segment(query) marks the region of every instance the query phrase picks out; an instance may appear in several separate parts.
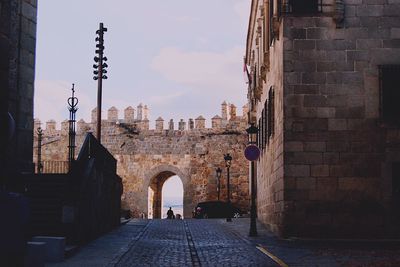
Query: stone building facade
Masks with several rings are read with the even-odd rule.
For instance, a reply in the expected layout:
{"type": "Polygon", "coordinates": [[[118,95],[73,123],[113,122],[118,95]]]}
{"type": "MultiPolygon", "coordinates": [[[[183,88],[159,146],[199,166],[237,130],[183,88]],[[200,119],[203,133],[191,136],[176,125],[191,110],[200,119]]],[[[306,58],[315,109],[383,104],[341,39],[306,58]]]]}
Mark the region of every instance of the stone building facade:
{"type": "MultiPolygon", "coordinates": [[[[102,143],[113,155],[117,160],[117,173],[123,179],[124,191],[122,198],[123,206],[131,211],[135,217],[151,215],[155,218],[161,218],[161,193],[164,182],[173,175],[179,176],[182,182],[184,191],[184,217],[188,218],[192,216],[192,210],[199,201],[217,200],[217,191],[216,168],[220,167],[224,170],[222,174],[220,200],[227,200],[226,171],[224,159],[224,154],[229,153],[233,156],[232,166],[230,170],[231,178],[231,201],[245,211],[249,209],[249,201],[248,166],[243,153],[247,139],[245,130],[247,125],[247,117],[236,116],[236,107],[223,103],[222,108],[222,117],[216,115],[212,120],[212,128],[206,128],[205,117],[199,116],[195,120],[189,119],[188,123],[182,120],[177,124],[171,119],[166,127],[163,119],[159,117],[156,121],[156,129],[149,129],[148,106],[138,105],[136,112],[131,106],[124,110],[124,118],[119,120],[118,111],[114,106],[108,110],[108,118],[102,122],[102,143]]],[[[42,159],[44,167],[44,172],[54,172],[67,171],[68,121],[61,122],[61,130],[57,130],[55,121],[48,121],[43,132],[42,159]]],[[[92,122],[87,123],[82,120],[77,122],[77,150],[78,152],[87,131],[94,131],[97,110],[93,110],[92,122]]],[[[37,137],[35,134],[34,149],[34,162],[37,162],[37,137]]],[[[40,127],[40,121],[35,119],[35,128],[40,127]]],[[[244,106],[244,115],[248,109],[244,106]]]]}
{"type": "Polygon", "coordinates": [[[292,0],[252,0],[245,61],[249,69],[249,88],[248,93],[250,121],[257,124],[260,129],[258,142],[263,154],[257,163],[258,183],[258,218],[280,236],[363,237],[392,236],[399,233],[400,165],[399,105],[400,65],[400,2],[392,0],[357,1],[351,0],[312,0],[308,1],[292,0]]]}
{"type": "Polygon", "coordinates": [[[36,23],[37,11],[37,2],[33,0],[5,0],[0,2],[0,178],[6,177],[4,182],[2,178],[0,184],[7,184],[16,178],[18,173],[33,171],[32,164],[32,145],[33,115],[34,78],[35,64],[36,23]]]}

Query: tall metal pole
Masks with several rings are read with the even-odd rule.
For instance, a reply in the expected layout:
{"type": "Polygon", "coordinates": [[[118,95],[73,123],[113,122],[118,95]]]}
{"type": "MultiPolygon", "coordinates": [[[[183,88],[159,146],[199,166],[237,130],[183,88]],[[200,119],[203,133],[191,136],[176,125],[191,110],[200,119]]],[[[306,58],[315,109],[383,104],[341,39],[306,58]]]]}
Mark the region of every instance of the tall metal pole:
{"type": "MultiPolygon", "coordinates": [[[[230,197],[230,167],[228,164],[227,169],[227,198],[228,206],[230,207],[231,202],[230,197]]],[[[231,216],[229,213],[227,220],[229,222],[233,221],[232,220],[231,216]]]]}
{"type": "Polygon", "coordinates": [[[256,198],[255,179],[255,162],[253,161],[251,161],[251,199],[250,218],[250,227],[249,236],[257,236],[256,214],[256,198]]]}
{"type": "Polygon", "coordinates": [[[98,33],[98,37],[96,37],[96,41],[100,42],[96,46],[96,53],[97,55],[94,59],[97,64],[93,64],[94,71],[94,75],[93,79],[98,81],[97,104],[97,129],[96,133],[98,141],[101,142],[101,119],[102,97],[102,80],[109,78],[105,75],[107,72],[106,68],[109,66],[104,62],[108,60],[104,55],[104,32],[107,32],[107,28],[103,27],[103,23],[100,23],[99,30],[95,31],[97,35],[98,33]]]}
{"type": "Polygon", "coordinates": [[[249,140],[248,145],[245,150],[245,155],[246,159],[250,161],[250,168],[251,196],[250,219],[250,225],[249,236],[257,236],[257,231],[256,218],[257,214],[256,205],[256,188],[255,165],[255,161],[260,157],[260,151],[256,144],[257,142],[257,136],[259,129],[252,122],[251,125],[246,131],[248,135],[249,140]]]}
{"type": "Polygon", "coordinates": [[[43,132],[40,126],[37,130],[38,138],[38,143],[37,160],[37,172],[38,174],[42,173],[43,167],[41,157],[42,138],[42,136],[43,132]]]}
{"type": "MultiPolygon", "coordinates": [[[[231,207],[230,192],[230,169],[232,158],[230,155],[231,154],[228,154],[224,155],[224,158],[227,170],[227,202],[229,207],[231,207]]],[[[232,220],[230,212],[229,212],[227,217],[226,220],[227,222],[231,222],[232,220]]]]}
{"type": "Polygon", "coordinates": [[[75,159],[75,147],[76,149],[75,141],[76,133],[75,129],[77,105],[78,103],[78,98],[75,97],[74,94],[75,93],[74,84],[72,84],[72,96],[68,98],[68,103],[69,107],[68,108],[70,113],[69,120],[69,138],[68,153],[68,157],[69,171],[73,170],[72,169],[73,162],[75,159]]]}
{"type": "Polygon", "coordinates": [[[217,186],[217,197],[219,202],[220,198],[220,187],[221,183],[220,185],[221,175],[222,171],[221,168],[218,167],[216,170],[217,186]]]}

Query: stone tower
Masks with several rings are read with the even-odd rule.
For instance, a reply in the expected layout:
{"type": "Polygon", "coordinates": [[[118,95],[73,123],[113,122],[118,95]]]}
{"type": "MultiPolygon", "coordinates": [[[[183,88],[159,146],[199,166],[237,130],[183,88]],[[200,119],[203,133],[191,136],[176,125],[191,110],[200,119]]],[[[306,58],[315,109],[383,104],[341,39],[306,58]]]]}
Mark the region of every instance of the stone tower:
{"type": "Polygon", "coordinates": [[[164,121],[162,117],[158,117],[156,121],[156,131],[163,131],[164,127],[164,121]]]}
{"type": "Polygon", "coordinates": [[[143,105],[141,102],[137,107],[137,120],[139,121],[143,120],[143,105]]]}
{"type": "Polygon", "coordinates": [[[116,107],[112,106],[108,111],[108,118],[107,116],[108,121],[113,122],[117,122],[118,120],[118,109],[116,107]]]}
{"type": "Polygon", "coordinates": [[[133,107],[131,106],[127,107],[124,111],[124,122],[127,123],[133,123],[135,119],[134,114],[135,111],[133,107]]]}

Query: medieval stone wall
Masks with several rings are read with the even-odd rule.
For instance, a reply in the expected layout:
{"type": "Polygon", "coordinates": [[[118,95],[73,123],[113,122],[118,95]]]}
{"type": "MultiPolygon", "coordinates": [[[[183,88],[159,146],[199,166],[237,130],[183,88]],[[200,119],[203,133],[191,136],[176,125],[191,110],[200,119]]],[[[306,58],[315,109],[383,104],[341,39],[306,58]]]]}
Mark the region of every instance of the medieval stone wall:
{"type": "MultiPolygon", "coordinates": [[[[260,90],[261,97],[250,95],[249,100],[257,103],[253,110],[256,122],[262,115],[262,110],[271,85],[276,89],[275,106],[279,107],[279,101],[284,100],[283,121],[279,109],[275,110],[275,134],[283,127],[283,162],[284,166],[283,181],[283,200],[272,196],[274,184],[268,176],[274,177],[272,170],[274,165],[280,162],[274,155],[282,150],[272,141],[267,149],[266,159],[262,157],[258,165],[258,188],[259,218],[278,234],[296,236],[376,236],[395,233],[399,218],[391,183],[396,179],[392,166],[400,160],[399,140],[399,127],[383,123],[380,116],[379,65],[400,64],[400,51],[398,30],[400,26],[400,5],[395,1],[346,1],[326,1],[323,12],[315,15],[305,14],[300,15],[284,14],[280,17],[274,12],[276,24],[274,30],[279,32],[270,45],[269,52],[272,56],[265,80],[255,91],[260,90]],[[282,220],[277,220],[274,216],[277,210],[263,208],[265,203],[271,203],[270,207],[277,205],[282,220]],[[279,96],[279,90],[283,90],[283,95],[279,96]]],[[[254,32],[249,50],[257,51],[257,37],[260,46],[263,39],[257,32],[264,32],[256,24],[249,30],[254,32]]],[[[253,62],[248,60],[249,65],[260,65],[264,62],[256,57],[253,62]]],[[[269,5],[269,1],[252,1],[258,5],[269,5]]],[[[251,16],[262,18],[255,8],[251,16]]]]}
{"type": "Polygon", "coordinates": [[[2,141],[7,143],[7,151],[3,152],[3,147],[0,148],[1,156],[0,161],[5,164],[2,168],[3,172],[6,168],[10,173],[23,172],[28,172],[32,170],[32,145],[33,111],[34,78],[35,62],[36,25],[37,7],[37,2],[33,0],[9,0],[0,2],[0,109],[2,141]],[[8,111],[11,114],[15,122],[15,131],[11,140],[8,140],[9,132],[7,128],[10,128],[5,117],[8,111]]]}
{"type": "MultiPolygon", "coordinates": [[[[111,108],[111,118],[102,122],[102,143],[113,155],[118,160],[117,167],[118,175],[123,178],[124,192],[122,198],[124,207],[130,209],[136,217],[148,213],[148,198],[149,186],[155,182],[161,184],[160,189],[167,178],[173,175],[177,175],[182,179],[184,190],[184,217],[191,217],[192,210],[198,202],[217,199],[216,167],[223,168],[221,187],[221,200],[226,200],[226,170],[223,155],[229,153],[233,156],[232,166],[230,170],[231,200],[246,212],[248,210],[249,200],[248,165],[243,153],[247,140],[246,132],[247,120],[241,116],[237,116],[231,105],[230,112],[226,111],[230,116],[223,119],[219,116],[213,117],[213,128],[205,128],[205,118],[200,116],[194,121],[192,127],[190,121],[184,126],[181,120],[179,130],[170,121],[168,129],[164,129],[162,117],[158,119],[156,129],[150,129],[147,116],[143,114],[142,117],[118,119],[115,108],[111,108]]],[[[66,121],[62,123],[61,130],[57,130],[54,121],[48,121],[44,133],[42,151],[42,161],[66,161],[68,140],[66,121]]],[[[78,124],[77,147],[78,152],[83,141],[85,132],[95,129],[95,123],[86,123],[81,120],[78,124]]],[[[35,147],[34,160],[37,161],[37,147],[35,147]]],[[[39,127],[40,123],[37,119],[35,128],[39,127]]],[[[35,145],[37,145],[37,136],[35,136],[35,145]]]]}

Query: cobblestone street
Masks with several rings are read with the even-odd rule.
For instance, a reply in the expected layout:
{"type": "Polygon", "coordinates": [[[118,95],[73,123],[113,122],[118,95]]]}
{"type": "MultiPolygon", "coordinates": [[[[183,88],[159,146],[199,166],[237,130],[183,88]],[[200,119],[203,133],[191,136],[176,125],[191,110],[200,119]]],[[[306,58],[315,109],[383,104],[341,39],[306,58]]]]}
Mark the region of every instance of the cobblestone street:
{"type": "Polygon", "coordinates": [[[228,223],[221,219],[209,220],[133,220],[110,233],[81,248],[79,252],[63,262],[45,265],[50,267],[77,266],[215,266],[347,266],[400,266],[400,241],[348,241],[292,240],[281,240],[276,238],[267,230],[258,224],[259,237],[248,238],[249,219],[243,218],[241,219],[234,219],[232,223],[228,223]]]}

